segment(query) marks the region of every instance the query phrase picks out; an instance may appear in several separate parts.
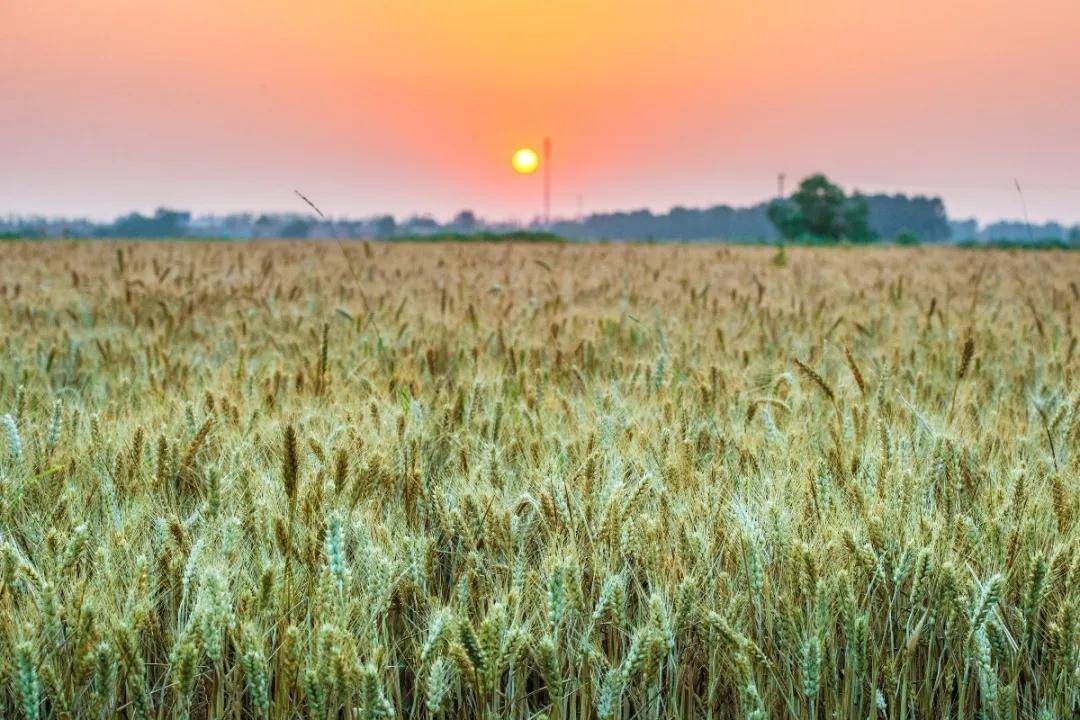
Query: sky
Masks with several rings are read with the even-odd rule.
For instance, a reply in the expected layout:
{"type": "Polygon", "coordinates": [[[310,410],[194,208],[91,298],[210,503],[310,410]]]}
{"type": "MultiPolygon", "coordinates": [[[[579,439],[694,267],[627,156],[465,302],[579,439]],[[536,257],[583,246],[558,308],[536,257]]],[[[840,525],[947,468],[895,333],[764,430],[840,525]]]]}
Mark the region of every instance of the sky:
{"type": "Polygon", "coordinates": [[[427,212],[442,219],[465,207],[489,218],[529,219],[541,212],[541,176],[517,176],[509,166],[513,150],[552,138],[552,215],[564,217],[600,210],[754,203],[774,196],[781,171],[790,187],[806,174],[821,170],[847,189],[941,195],[952,217],[1020,217],[1024,211],[1013,180],[1019,180],[1031,220],[1080,221],[1080,4],[1072,0],[905,0],[591,0],[323,0],[0,0],[0,214],[31,212],[100,218],[164,205],[198,212],[307,211],[292,191],[298,188],[332,216],[427,212]]]}

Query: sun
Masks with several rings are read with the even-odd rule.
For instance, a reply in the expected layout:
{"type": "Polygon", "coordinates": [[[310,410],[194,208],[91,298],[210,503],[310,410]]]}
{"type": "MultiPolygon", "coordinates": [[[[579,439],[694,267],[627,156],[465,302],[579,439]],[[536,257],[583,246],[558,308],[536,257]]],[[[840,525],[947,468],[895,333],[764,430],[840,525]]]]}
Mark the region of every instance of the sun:
{"type": "Polygon", "coordinates": [[[537,170],[539,163],[539,157],[537,153],[530,148],[522,148],[515,151],[512,157],[512,165],[515,171],[521,174],[531,174],[537,170]]]}

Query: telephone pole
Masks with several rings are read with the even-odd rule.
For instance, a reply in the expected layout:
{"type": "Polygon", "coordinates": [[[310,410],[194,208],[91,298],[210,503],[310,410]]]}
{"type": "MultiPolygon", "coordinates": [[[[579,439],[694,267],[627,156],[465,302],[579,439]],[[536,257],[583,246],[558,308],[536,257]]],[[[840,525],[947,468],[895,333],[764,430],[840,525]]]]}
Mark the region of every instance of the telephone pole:
{"type": "Polygon", "coordinates": [[[778,186],[778,199],[784,199],[784,191],[785,173],[779,173],[777,178],[778,186]]]}

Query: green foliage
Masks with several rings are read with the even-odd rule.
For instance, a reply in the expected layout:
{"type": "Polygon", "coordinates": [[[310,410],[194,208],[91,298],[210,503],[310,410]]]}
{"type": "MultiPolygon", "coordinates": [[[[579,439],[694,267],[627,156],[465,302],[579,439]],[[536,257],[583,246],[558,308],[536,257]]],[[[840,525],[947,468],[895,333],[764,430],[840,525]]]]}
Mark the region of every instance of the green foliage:
{"type": "Polygon", "coordinates": [[[778,248],[776,254],[772,257],[771,262],[774,266],[781,267],[786,267],[788,263],[788,257],[785,246],[781,244],[778,248]]]}
{"type": "Polygon", "coordinates": [[[99,228],[97,232],[100,236],[132,238],[173,238],[183,236],[191,216],[188,212],[170,210],[165,208],[158,208],[153,216],[144,216],[136,212],[117,219],[112,225],[99,228]]]}
{"type": "Polygon", "coordinates": [[[817,174],[804,179],[789,200],[777,200],[768,207],[768,217],[784,238],[793,239],[808,236],[834,242],[844,240],[859,243],[874,241],[875,237],[868,224],[869,209],[865,200],[859,196],[848,197],[839,186],[832,183],[823,175],[817,174]]]}

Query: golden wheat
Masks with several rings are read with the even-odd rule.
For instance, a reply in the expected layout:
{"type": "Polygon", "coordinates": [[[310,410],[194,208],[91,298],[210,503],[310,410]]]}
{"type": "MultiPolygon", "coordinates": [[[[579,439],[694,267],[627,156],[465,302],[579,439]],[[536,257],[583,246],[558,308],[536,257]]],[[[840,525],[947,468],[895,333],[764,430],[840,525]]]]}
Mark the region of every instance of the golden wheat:
{"type": "Polygon", "coordinates": [[[1066,718],[1080,713],[1080,405],[1075,348],[1080,256],[1063,252],[985,253],[945,249],[789,249],[780,264],[769,249],[706,246],[365,244],[362,253],[314,242],[243,244],[0,243],[0,696],[0,716],[36,718],[634,718],[1066,718]]]}

